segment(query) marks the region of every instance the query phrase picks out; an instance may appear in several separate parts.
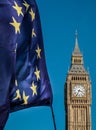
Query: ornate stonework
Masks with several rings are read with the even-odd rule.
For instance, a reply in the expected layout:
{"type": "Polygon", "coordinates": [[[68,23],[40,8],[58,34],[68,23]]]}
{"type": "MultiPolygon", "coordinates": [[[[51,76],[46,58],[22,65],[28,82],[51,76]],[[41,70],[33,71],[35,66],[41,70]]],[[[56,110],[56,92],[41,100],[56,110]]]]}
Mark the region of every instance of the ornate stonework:
{"type": "Polygon", "coordinates": [[[72,54],[71,65],[66,79],[65,88],[65,100],[66,118],[66,130],[91,130],[91,83],[89,75],[89,73],[85,70],[83,62],[83,56],[81,52],[80,51],[78,44],[78,37],[76,32],[75,48],[72,54]]]}

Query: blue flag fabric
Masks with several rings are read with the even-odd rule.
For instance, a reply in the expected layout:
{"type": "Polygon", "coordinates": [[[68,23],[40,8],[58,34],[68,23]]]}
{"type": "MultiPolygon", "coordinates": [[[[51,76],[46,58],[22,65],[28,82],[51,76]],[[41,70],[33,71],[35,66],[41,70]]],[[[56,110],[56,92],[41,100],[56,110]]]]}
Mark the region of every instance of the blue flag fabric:
{"type": "Polygon", "coordinates": [[[36,4],[34,0],[0,0],[0,130],[4,130],[3,129],[8,118],[9,113],[12,112],[27,108],[33,106],[48,106],[52,105],[52,92],[50,83],[46,67],[43,44],[40,20],[38,9],[36,4]]]}

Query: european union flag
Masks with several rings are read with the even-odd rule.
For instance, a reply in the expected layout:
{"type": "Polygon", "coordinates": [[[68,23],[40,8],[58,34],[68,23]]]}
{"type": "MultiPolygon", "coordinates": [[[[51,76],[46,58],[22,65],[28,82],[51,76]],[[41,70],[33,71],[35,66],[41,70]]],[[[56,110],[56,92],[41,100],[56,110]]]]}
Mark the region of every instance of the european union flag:
{"type": "Polygon", "coordinates": [[[40,106],[44,105],[48,106],[52,105],[52,92],[50,83],[46,67],[43,44],[40,20],[38,9],[36,4],[34,0],[0,0],[0,130],[3,130],[4,127],[8,117],[9,113],[12,112],[30,107],[35,106],[40,106]]]}

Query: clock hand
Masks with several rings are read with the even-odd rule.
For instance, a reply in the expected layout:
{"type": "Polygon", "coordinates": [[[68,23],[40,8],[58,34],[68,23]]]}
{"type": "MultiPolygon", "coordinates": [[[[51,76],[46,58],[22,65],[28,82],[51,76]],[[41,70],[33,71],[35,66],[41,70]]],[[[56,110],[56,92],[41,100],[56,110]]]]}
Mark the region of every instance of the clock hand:
{"type": "Polygon", "coordinates": [[[76,95],[77,97],[79,93],[79,89],[78,92],[76,95]]]}
{"type": "Polygon", "coordinates": [[[83,93],[82,89],[81,91],[80,89],[79,92],[83,93]]]}
{"type": "Polygon", "coordinates": [[[77,94],[75,95],[78,96],[79,92],[83,92],[79,89],[77,94]]]}

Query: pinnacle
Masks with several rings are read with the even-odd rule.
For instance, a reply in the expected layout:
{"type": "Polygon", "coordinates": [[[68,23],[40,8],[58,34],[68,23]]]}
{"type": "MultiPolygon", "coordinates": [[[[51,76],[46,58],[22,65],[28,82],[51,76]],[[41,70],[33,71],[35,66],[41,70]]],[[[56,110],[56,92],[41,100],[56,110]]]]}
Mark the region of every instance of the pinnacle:
{"type": "Polygon", "coordinates": [[[76,55],[77,56],[81,55],[80,56],[82,55],[79,48],[78,41],[78,34],[76,30],[75,37],[76,37],[75,40],[75,47],[73,53],[74,57],[76,55]]]}

